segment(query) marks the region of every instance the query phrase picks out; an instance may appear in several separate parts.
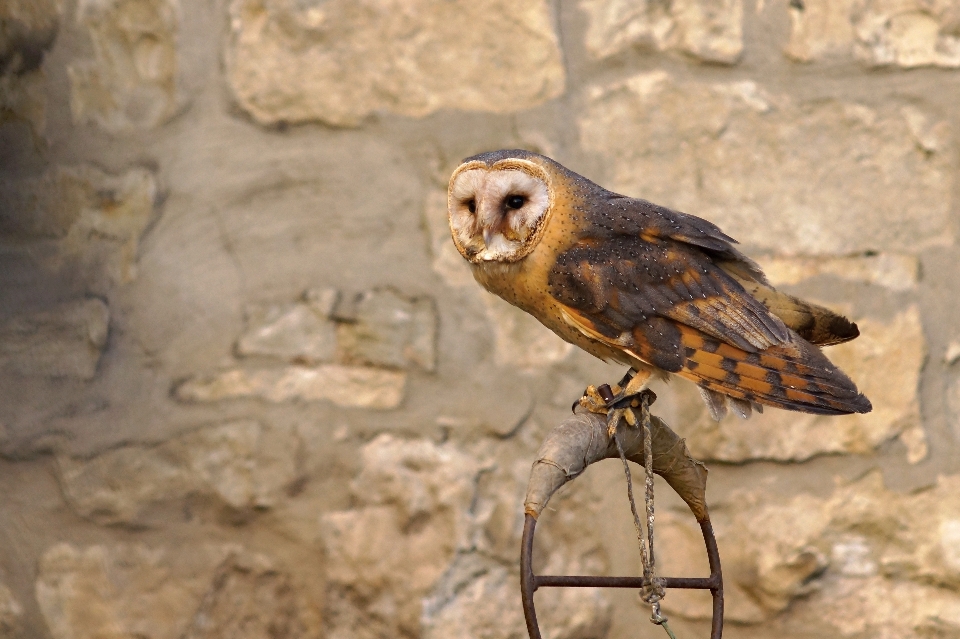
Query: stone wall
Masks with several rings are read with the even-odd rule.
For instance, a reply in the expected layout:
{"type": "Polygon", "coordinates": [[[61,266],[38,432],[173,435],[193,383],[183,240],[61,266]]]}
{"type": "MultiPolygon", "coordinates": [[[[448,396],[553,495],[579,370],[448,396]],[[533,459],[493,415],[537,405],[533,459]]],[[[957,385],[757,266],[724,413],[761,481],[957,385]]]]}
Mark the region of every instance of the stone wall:
{"type": "MultiPolygon", "coordinates": [[[[960,0],[3,0],[0,4],[0,636],[22,638],[523,638],[517,567],[523,489],[536,446],[587,384],[618,380],[622,371],[591,359],[475,285],[448,238],[444,193],[447,177],[463,156],[508,146],[539,150],[608,187],[707,217],[738,238],[779,287],[844,311],[860,323],[862,337],[828,352],[874,401],[870,415],[826,418],[770,410],[747,421],[711,422],[690,384],[659,385],[657,409],[711,468],[709,490],[728,587],[728,638],[875,637],[905,639],[960,636],[960,27],[960,0]]],[[[540,570],[629,574],[639,568],[620,470],[613,462],[597,466],[559,495],[539,527],[540,570]]],[[[538,593],[543,627],[553,639],[661,637],[632,592],[580,590],[538,593]]],[[[706,574],[694,521],[662,486],[658,554],[668,574],[706,574]]],[[[664,603],[679,637],[707,636],[708,599],[701,593],[672,592],[664,603]]]]}

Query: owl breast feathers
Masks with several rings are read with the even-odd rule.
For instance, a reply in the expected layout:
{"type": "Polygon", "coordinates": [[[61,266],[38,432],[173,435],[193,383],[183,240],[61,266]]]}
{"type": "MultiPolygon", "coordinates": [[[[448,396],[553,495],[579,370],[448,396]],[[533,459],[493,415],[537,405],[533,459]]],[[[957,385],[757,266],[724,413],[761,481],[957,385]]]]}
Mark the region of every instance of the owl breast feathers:
{"type": "Polygon", "coordinates": [[[644,374],[674,374],[697,383],[714,417],[721,418],[728,404],[743,417],[762,405],[818,414],[866,413],[872,406],[852,381],[823,355],[818,347],[853,340],[859,333],[855,324],[826,309],[774,290],[757,264],[735,249],[736,241],[705,220],[606,190],[544,156],[520,150],[504,150],[469,157],[452,173],[448,193],[450,224],[455,245],[471,265],[476,280],[488,290],[528,312],[561,337],[603,360],[623,363],[644,374]]]}

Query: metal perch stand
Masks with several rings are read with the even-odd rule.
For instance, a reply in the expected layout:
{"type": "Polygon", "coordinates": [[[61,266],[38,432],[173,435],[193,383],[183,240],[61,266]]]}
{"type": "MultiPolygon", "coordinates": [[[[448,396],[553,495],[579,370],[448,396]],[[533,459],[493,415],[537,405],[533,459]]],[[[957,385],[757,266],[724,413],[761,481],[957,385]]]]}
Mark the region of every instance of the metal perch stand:
{"type": "MultiPolygon", "coordinates": [[[[645,467],[645,447],[652,459],[652,472],[662,476],[687,504],[699,523],[704,540],[711,574],[706,578],[674,577],[656,577],[655,573],[639,577],[564,576],[534,574],[532,560],[537,519],[551,497],[560,487],[582,474],[589,465],[603,459],[621,457],[616,441],[607,436],[607,422],[603,416],[578,409],[576,413],[552,430],[542,444],[532,468],[525,499],[525,520],[521,550],[521,594],[529,639],[541,639],[534,603],[534,594],[540,587],[589,587],[632,588],[647,592],[651,587],[710,590],[713,598],[711,639],[721,639],[723,623],[723,588],[719,552],[705,502],[706,468],[691,457],[683,440],[660,419],[646,412],[643,422],[649,425],[649,437],[644,447],[644,428],[619,428],[617,436],[625,459],[645,467]]],[[[648,521],[652,521],[652,494],[648,494],[648,521]]]]}

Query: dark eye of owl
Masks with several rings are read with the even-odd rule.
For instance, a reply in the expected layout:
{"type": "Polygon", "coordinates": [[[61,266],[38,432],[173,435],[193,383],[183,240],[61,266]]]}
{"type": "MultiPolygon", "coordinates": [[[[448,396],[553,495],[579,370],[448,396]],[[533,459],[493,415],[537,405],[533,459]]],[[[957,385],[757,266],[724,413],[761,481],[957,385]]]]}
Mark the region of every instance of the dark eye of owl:
{"type": "Polygon", "coordinates": [[[467,206],[470,213],[473,214],[476,212],[476,203],[474,199],[472,199],[467,202],[467,206]]]}
{"type": "Polygon", "coordinates": [[[525,197],[517,195],[511,195],[506,198],[505,203],[508,209],[521,209],[525,202],[525,197]]]}

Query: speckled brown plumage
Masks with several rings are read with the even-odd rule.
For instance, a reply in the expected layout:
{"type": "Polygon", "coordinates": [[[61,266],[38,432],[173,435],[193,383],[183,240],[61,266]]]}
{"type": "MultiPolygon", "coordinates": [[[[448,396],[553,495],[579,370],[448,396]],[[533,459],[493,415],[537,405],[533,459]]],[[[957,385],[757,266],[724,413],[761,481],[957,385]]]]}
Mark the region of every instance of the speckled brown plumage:
{"type": "MultiPolygon", "coordinates": [[[[467,158],[451,179],[450,209],[455,243],[473,267],[475,277],[485,288],[530,313],[564,339],[605,360],[621,362],[646,373],[675,374],[700,384],[710,405],[721,395],[731,398],[741,415],[754,403],[819,414],[867,413],[872,406],[846,375],[830,363],[816,345],[838,344],[858,336],[856,325],[826,309],[779,292],[769,285],[759,267],[734,247],[735,241],[710,222],[641,200],[614,194],[543,156],[523,151],[499,151],[467,158]],[[517,170],[544,184],[550,201],[544,211],[524,212],[531,219],[528,240],[495,256],[485,254],[482,243],[472,241],[462,198],[480,198],[456,180],[463,171],[477,169],[476,179],[505,180],[517,170]],[[472,242],[472,255],[464,246],[472,242]]],[[[488,220],[497,215],[490,207],[504,208],[497,224],[506,224],[512,211],[488,198],[481,202],[488,220]]]]}

